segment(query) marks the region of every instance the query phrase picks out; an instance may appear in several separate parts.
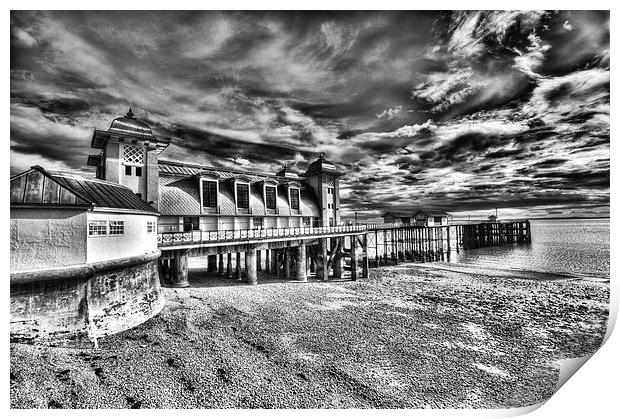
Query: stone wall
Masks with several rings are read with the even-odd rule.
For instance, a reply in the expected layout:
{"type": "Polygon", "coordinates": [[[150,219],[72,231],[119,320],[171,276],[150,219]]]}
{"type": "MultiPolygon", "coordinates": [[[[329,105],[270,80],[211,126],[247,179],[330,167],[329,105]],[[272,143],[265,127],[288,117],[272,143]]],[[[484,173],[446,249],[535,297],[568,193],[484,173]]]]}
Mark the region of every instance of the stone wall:
{"type": "Polygon", "coordinates": [[[160,251],[153,254],[137,257],[51,270],[11,274],[11,321],[10,325],[11,341],[38,343],[51,343],[72,341],[94,341],[98,338],[137,326],[161,311],[165,302],[159,283],[157,263],[160,251]]]}

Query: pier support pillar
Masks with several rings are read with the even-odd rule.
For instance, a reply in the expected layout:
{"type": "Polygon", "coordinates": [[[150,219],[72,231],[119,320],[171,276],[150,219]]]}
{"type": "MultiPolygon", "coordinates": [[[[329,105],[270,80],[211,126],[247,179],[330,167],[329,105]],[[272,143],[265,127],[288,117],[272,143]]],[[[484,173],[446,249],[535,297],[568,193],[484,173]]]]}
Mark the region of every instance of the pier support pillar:
{"type": "Polygon", "coordinates": [[[333,277],[338,279],[342,279],[342,269],[343,241],[342,237],[337,239],[336,247],[333,260],[333,277]]]}
{"type": "Polygon", "coordinates": [[[350,262],[351,268],[351,280],[356,282],[357,278],[357,236],[351,236],[351,264],[350,262]]]}
{"type": "Polygon", "coordinates": [[[298,247],[297,260],[297,271],[296,276],[298,281],[307,282],[307,265],[306,248],[306,244],[302,242],[298,247]]]}
{"type": "Polygon", "coordinates": [[[212,273],[217,271],[217,255],[211,255],[207,256],[207,272],[212,273]]]}
{"type": "Polygon", "coordinates": [[[242,253],[238,252],[236,254],[236,262],[235,277],[236,279],[240,279],[241,277],[241,254],[242,253]]]}
{"type": "Polygon", "coordinates": [[[261,250],[257,250],[256,252],[256,256],[257,270],[258,272],[262,271],[262,252],[261,250]]]}
{"type": "Polygon", "coordinates": [[[172,282],[171,287],[180,288],[189,287],[188,276],[188,254],[187,250],[174,250],[174,259],[170,261],[172,262],[172,282]]]}
{"type": "Polygon", "coordinates": [[[290,249],[285,247],[284,252],[284,275],[286,279],[291,279],[290,266],[290,249]]]}
{"type": "Polygon", "coordinates": [[[268,249],[266,250],[265,251],[265,272],[270,273],[271,271],[271,265],[270,256],[272,251],[268,249]]]}
{"type": "Polygon", "coordinates": [[[255,285],[258,283],[257,278],[257,249],[253,248],[245,251],[246,269],[246,279],[248,284],[255,285]]]}
{"type": "Polygon", "coordinates": [[[364,278],[368,278],[369,269],[368,248],[368,238],[367,234],[364,234],[362,243],[363,243],[362,253],[363,251],[362,266],[362,277],[364,278]]]}
{"type": "Polygon", "coordinates": [[[219,258],[218,273],[220,277],[224,276],[224,254],[219,254],[218,256],[219,258]]]}
{"type": "Polygon", "coordinates": [[[227,261],[226,276],[229,278],[233,277],[232,276],[232,255],[233,254],[229,253],[227,255],[227,261]]]}

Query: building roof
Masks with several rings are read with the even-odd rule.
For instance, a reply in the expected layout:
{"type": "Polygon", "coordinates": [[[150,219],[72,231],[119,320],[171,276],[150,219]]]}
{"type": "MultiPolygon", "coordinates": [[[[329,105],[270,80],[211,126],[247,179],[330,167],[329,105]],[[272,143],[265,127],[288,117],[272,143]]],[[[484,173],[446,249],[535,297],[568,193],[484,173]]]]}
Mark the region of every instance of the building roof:
{"type": "Polygon", "coordinates": [[[299,182],[303,184],[303,179],[296,176],[280,176],[257,172],[252,172],[234,169],[226,169],[203,165],[165,160],[159,160],[159,175],[165,175],[181,177],[187,177],[205,175],[214,175],[221,179],[228,179],[242,176],[246,178],[252,183],[267,180],[273,180],[279,183],[299,182]]]}
{"type": "MultiPolygon", "coordinates": [[[[201,215],[210,215],[201,213],[199,182],[194,176],[164,176],[159,176],[159,208],[162,215],[194,216],[201,215]]],[[[316,197],[313,190],[309,188],[302,188],[300,192],[300,209],[298,214],[291,213],[286,190],[286,185],[280,185],[277,189],[276,207],[280,216],[284,215],[321,216],[316,203],[316,197]]],[[[218,213],[213,215],[232,216],[237,215],[232,181],[219,182],[218,213]]],[[[250,207],[252,216],[261,216],[266,214],[262,188],[260,183],[252,179],[250,190],[250,207]]],[[[223,179],[231,179],[234,177],[230,176],[223,179]]],[[[254,176],[260,180],[265,178],[254,176]]]]}
{"type": "Polygon", "coordinates": [[[426,217],[446,217],[450,215],[450,214],[444,211],[431,209],[418,209],[411,212],[398,212],[388,211],[383,214],[382,217],[383,218],[390,216],[397,218],[410,218],[415,217],[420,214],[426,217]]]}
{"type": "Polygon", "coordinates": [[[306,172],[306,176],[310,176],[318,173],[322,173],[326,172],[331,173],[338,175],[343,174],[336,170],[336,166],[331,162],[325,159],[323,153],[320,153],[319,158],[310,164],[306,172]]]}
{"type": "Polygon", "coordinates": [[[34,166],[29,170],[11,178],[11,204],[28,204],[52,206],[56,205],[104,208],[130,210],[158,214],[154,208],[134,194],[132,190],[122,185],[104,181],[98,179],[84,178],[78,175],[47,171],[39,166],[34,166]]]}
{"type": "MultiPolygon", "coordinates": [[[[112,135],[121,137],[120,140],[124,141],[125,137],[136,140],[137,139],[142,140],[156,148],[159,155],[169,144],[171,140],[156,137],[147,123],[134,117],[131,107],[125,116],[114,119],[107,131],[97,130],[94,131],[91,146],[93,148],[103,149],[112,135]]],[[[95,160],[91,161],[89,157],[89,164],[96,164],[95,160]]]]}

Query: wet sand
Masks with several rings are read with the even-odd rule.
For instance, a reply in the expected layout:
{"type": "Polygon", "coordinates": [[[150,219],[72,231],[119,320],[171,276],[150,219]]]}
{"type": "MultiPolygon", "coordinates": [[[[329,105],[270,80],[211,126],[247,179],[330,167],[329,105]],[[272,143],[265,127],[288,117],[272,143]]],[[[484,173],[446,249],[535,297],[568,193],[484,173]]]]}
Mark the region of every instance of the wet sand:
{"type": "Polygon", "coordinates": [[[167,304],[162,313],[137,328],[100,340],[99,349],[11,345],[11,406],[17,408],[343,408],[499,408],[527,406],[550,398],[557,381],[561,359],[587,356],[600,346],[606,329],[609,299],[609,283],[562,277],[545,277],[530,273],[474,270],[439,264],[409,264],[371,270],[369,280],[298,283],[262,278],[258,286],[247,286],[235,281],[208,278],[199,270],[191,271],[191,289],[165,289],[167,304]]]}

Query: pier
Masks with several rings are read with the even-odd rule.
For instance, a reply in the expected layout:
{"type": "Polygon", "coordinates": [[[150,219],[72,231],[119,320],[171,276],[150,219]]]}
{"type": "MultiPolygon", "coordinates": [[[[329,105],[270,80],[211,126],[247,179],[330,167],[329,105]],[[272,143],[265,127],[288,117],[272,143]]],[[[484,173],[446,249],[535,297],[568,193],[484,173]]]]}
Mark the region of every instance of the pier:
{"type": "Polygon", "coordinates": [[[451,253],[475,248],[531,243],[530,224],[528,220],[512,220],[499,222],[487,222],[427,227],[407,224],[360,224],[347,226],[274,228],[218,231],[196,231],[180,233],[158,233],[158,248],[163,252],[159,264],[160,279],[163,284],[174,287],[188,287],[188,258],[207,256],[207,271],[219,277],[243,279],[250,284],[258,284],[258,272],[291,280],[306,281],[311,273],[321,280],[345,278],[345,271],[351,280],[367,277],[369,268],[409,261],[425,262],[449,260],[451,253]]]}

